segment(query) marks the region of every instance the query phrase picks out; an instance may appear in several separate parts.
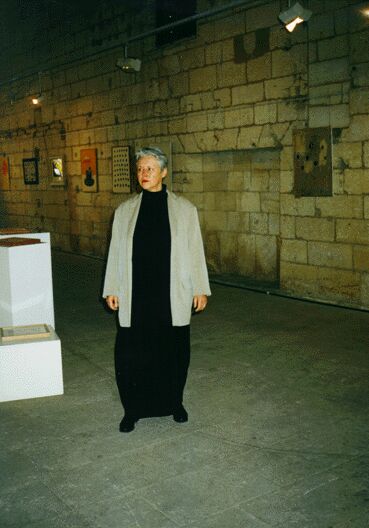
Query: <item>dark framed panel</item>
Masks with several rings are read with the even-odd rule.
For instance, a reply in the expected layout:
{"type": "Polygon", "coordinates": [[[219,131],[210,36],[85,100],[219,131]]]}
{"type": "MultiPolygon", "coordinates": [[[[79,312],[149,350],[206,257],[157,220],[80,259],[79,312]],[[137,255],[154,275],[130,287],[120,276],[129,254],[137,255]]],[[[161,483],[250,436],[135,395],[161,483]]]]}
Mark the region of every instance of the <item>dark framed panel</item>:
{"type": "Polygon", "coordinates": [[[296,197],[309,196],[332,196],[332,133],[330,127],[322,127],[318,128],[309,128],[293,131],[294,161],[294,192],[296,197]]]}
{"type": "Polygon", "coordinates": [[[35,185],[39,184],[39,179],[38,158],[24,158],[23,161],[23,171],[24,183],[27,185],[35,185]]]}

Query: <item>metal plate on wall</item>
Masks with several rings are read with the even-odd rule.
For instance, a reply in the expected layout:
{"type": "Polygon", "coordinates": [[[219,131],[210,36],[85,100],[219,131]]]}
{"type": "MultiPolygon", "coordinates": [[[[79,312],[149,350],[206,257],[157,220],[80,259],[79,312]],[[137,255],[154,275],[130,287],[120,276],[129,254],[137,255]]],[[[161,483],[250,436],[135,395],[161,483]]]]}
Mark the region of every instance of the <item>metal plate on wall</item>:
{"type": "Polygon", "coordinates": [[[113,193],[131,193],[131,185],[130,162],[130,157],[129,146],[123,147],[112,147],[112,163],[113,185],[113,193]]]}
{"type": "Polygon", "coordinates": [[[309,128],[298,130],[294,130],[293,134],[294,156],[294,190],[295,196],[332,196],[332,136],[330,127],[322,127],[320,128],[309,128]]]}

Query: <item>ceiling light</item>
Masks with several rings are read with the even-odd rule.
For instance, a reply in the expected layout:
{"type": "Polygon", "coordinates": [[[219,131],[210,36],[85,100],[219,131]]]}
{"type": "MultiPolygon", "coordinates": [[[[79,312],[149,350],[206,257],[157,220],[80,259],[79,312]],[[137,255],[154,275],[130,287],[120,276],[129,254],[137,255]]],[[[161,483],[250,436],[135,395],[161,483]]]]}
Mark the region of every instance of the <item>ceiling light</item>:
{"type": "Polygon", "coordinates": [[[296,25],[300,24],[309,20],[313,12],[304,8],[300,3],[296,2],[293,6],[284,11],[279,14],[279,18],[284,24],[287,31],[291,32],[295,29],[296,25]]]}

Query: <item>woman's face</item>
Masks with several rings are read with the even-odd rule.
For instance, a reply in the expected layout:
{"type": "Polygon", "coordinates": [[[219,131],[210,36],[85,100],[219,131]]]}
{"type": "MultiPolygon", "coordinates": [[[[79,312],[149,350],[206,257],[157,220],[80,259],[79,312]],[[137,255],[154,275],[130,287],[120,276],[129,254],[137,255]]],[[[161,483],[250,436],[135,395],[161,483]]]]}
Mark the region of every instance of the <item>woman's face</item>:
{"type": "Polygon", "coordinates": [[[145,190],[152,192],[159,192],[162,188],[162,182],[163,178],[167,175],[167,168],[161,170],[160,165],[158,161],[155,157],[151,156],[144,156],[139,159],[137,163],[137,175],[138,181],[141,187],[145,190]]]}

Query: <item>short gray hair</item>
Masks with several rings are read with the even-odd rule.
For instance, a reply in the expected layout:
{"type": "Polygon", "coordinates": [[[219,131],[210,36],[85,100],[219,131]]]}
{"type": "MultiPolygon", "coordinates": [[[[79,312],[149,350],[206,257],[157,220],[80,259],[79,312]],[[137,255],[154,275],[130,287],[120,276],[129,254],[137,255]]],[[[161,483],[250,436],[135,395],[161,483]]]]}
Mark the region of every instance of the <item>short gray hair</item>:
{"type": "Polygon", "coordinates": [[[159,163],[161,171],[167,168],[168,162],[167,156],[162,152],[162,150],[156,147],[144,147],[135,152],[135,159],[137,163],[139,159],[143,157],[150,156],[154,157],[159,163]]]}

